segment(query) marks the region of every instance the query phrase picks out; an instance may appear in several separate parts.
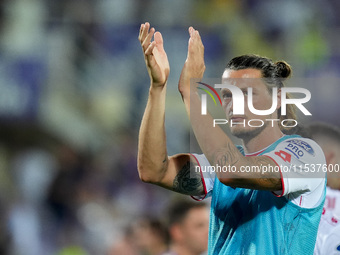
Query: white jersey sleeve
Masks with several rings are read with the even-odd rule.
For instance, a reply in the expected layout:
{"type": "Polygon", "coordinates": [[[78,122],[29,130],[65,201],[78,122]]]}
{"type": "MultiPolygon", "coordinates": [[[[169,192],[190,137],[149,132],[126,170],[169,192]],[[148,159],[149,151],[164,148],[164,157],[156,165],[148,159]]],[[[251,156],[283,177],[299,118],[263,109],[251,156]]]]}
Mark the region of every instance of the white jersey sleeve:
{"type": "Polygon", "coordinates": [[[287,139],[278,144],[275,149],[264,155],[269,157],[275,161],[281,171],[282,189],[281,191],[275,191],[274,194],[278,196],[285,196],[285,197],[301,207],[310,208],[318,206],[322,201],[325,190],[325,179],[327,167],[323,151],[317,143],[310,139],[304,138],[294,138],[290,139],[287,139]]]}
{"type": "Polygon", "coordinates": [[[200,171],[205,192],[205,195],[201,196],[191,196],[195,199],[198,200],[202,200],[211,196],[214,185],[216,174],[215,172],[210,171],[210,164],[204,154],[190,154],[194,157],[198,164],[197,169],[197,171],[200,171]]]}

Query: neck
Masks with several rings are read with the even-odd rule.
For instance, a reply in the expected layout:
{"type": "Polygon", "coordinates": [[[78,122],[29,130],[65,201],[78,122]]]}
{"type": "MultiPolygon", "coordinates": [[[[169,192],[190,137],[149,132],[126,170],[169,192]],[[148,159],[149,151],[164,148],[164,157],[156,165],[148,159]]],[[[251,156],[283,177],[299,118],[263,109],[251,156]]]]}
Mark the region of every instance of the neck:
{"type": "Polygon", "coordinates": [[[249,154],[254,153],[260,151],[264,149],[272,144],[284,135],[281,131],[279,127],[277,126],[273,127],[269,126],[264,129],[257,135],[248,139],[243,139],[243,146],[246,154],[249,154]]]}

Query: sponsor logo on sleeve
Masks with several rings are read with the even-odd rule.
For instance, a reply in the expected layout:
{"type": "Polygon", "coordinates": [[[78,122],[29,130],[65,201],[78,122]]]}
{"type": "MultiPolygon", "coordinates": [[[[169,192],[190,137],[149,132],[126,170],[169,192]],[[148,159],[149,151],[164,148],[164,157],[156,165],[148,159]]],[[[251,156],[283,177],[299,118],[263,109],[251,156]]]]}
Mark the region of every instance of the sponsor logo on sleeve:
{"type": "Polygon", "coordinates": [[[303,156],[304,155],[304,151],[312,155],[313,156],[315,156],[315,153],[311,145],[310,146],[307,142],[297,139],[287,140],[288,146],[287,144],[286,149],[292,152],[299,158],[303,156]]]}

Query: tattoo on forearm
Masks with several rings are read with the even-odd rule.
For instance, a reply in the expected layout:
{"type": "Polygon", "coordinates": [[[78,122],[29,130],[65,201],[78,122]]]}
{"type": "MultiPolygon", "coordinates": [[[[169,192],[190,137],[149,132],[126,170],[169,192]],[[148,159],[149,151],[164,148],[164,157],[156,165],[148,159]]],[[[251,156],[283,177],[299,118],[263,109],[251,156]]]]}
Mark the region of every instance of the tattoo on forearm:
{"type": "Polygon", "coordinates": [[[232,144],[228,143],[227,148],[223,148],[217,151],[215,155],[215,160],[216,164],[222,167],[223,166],[232,165],[236,164],[239,160],[238,154],[239,154],[238,150],[232,144]]]}
{"type": "MultiPolygon", "coordinates": [[[[251,188],[257,188],[273,190],[278,190],[282,189],[282,185],[280,176],[278,173],[274,173],[269,171],[265,173],[260,171],[258,172],[252,172],[250,177],[249,173],[239,173],[238,177],[240,181],[236,186],[238,187],[251,188]],[[250,178],[258,180],[247,185],[242,181],[242,175],[244,175],[244,178],[250,178]],[[254,183],[258,183],[256,187],[254,185],[254,183]]],[[[219,166],[223,167],[224,166],[235,165],[239,162],[240,158],[240,154],[236,147],[228,142],[227,146],[216,151],[214,163],[219,166]]],[[[247,161],[243,161],[250,166],[254,166],[255,165],[260,167],[269,165],[273,163],[269,158],[261,156],[256,157],[249,157],[247,161]]],[[[230,176],[228,172],[226,172],[226,176],[225,174],[219,176],[228,178],[230,176]]]]}
{"type": "Polygon", "coordinates": [[[220,166],[226,166],[227,164],[227,157],[224,153],[223,155],[220,155],[217,159],[217,164],[220,166]]]}
{"type": "Polygon", "coordinates": [[[204,190],[204,189],[200,173],[195,171],[195,166],[188,161],[177,174],[173,182],[173,190],[180,193],[190,195],[199,195],[203,194],[204,190]]]}

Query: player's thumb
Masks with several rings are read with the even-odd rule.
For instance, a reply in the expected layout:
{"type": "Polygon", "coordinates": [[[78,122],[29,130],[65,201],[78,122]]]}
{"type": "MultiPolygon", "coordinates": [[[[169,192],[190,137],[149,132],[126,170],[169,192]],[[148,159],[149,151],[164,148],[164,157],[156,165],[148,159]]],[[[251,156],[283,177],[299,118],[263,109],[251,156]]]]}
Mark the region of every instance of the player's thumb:
{"type": "Polygon", "coordinates": [[[158,32],[155,32],[154,36],[154,40],[156,43],[156,47],[159,48],[163,48],[163,38],[161,33],[157,31],[158,32]]]}

